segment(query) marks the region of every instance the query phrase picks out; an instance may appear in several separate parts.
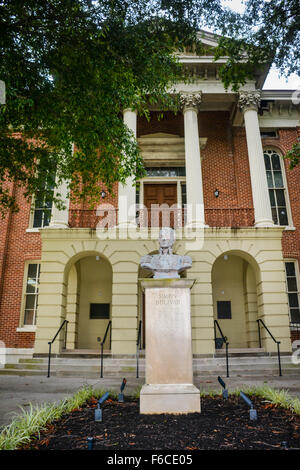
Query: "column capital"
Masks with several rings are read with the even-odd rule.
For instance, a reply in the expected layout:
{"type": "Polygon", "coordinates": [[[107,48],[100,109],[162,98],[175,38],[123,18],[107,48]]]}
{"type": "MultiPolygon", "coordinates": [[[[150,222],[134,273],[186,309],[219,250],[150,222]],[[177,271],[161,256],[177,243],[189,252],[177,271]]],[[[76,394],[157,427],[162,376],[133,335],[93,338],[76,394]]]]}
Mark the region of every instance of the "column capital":
{"type": "Polygon", "coordinates": [[[184,93],[186,92],[181,93],[179,98],[180,104],[183,110],[183,112],[187,111],[188,109],[192,109],[198,112],[202,99],[202,92],[200,91],[196,93],[184,93]]]}
{"type": "Polygon", "coordinates": [[[243,113],[248,110],[253,110],[257,111],[259,107],[261,99],[261,90],[249,91],[240,90],[239,95],[238,106],[239,106],[243,113]]]}
{"type": "Polygon", "coordinates": [[[136,114],[137,116],[137,110],[133,108],[124,108],[123,110],[123,114],[130,112],[136,114]]]}

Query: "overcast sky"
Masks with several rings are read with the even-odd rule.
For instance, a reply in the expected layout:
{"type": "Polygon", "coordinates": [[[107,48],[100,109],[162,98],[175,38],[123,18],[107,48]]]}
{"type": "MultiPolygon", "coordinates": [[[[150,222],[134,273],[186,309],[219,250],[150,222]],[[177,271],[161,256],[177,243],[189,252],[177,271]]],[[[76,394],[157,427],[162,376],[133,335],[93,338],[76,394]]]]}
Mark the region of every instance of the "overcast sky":
{"type": "MultiPolygon", "coordinates": [[[[263,89],[289,89],[293,90],[296,89],[300,89],[300,77],[295,74],[290,75],[287,80],[285,77],[280,77],[278,71],[275,67],[272,67],[266,79],[263,89]]],[[[241,0],[223,0],[223,4],[236,11],[241,13],[244,9],[244,2],[241,0]]]]}

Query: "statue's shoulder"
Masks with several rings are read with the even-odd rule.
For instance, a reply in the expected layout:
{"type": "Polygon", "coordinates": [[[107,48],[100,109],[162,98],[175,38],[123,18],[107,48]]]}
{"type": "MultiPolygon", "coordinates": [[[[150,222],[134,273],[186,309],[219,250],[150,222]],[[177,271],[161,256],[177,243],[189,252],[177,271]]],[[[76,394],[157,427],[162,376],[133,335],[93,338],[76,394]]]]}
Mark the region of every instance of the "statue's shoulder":
{"type": "Polygon", "coordinates": [[[141,259],[140,264],[142,265],[146,264],[150,264],[151,263],[153,259],[153,255],[144,255],[146,256],[142,256],[141,259]]]}

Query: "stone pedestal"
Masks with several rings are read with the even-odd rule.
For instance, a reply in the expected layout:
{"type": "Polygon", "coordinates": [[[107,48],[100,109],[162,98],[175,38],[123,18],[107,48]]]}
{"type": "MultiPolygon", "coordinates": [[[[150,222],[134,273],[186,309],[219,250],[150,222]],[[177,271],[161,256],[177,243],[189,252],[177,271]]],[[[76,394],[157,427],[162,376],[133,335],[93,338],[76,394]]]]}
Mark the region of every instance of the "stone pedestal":
{"type": "Polygon", "coordinates": [[[187,279],[143,279],[140,283],[145,292],[145,320],[146,342],[146,383],[142,388],[140,396],[140,413],[144,414],[161,413],[185,413],[200,412],[200,392],[193,384],[192,349],[190,297],[190,289],[195,281],[187,279]]]}

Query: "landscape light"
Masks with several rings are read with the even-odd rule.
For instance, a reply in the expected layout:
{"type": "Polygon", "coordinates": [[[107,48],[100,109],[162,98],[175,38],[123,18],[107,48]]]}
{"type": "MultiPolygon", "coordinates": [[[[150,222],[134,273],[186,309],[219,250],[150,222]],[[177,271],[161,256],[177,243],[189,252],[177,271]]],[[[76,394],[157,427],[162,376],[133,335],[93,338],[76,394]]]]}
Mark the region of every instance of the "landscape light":
{"type": "Polygon", "coordinates": [[[97,404],[97,408],[95,410],[95,422],[102,422],[102,411],[101,406],[106,400],[109,396],[109,392],[106,392],[99,400],[97,404]]]}
{"type": "Polygon", "coordinates": [[[240,395],[241,397],[250,408],[250,420],[257,420],[257,411],[253,408],[253,404],[251,400],[242,392],[240,392],[240,395]]]}
{"type": "Polygon", "coordinates": [[[220,376],[218,376],[218,380],[220,384],[223,388],[222,394],[224,399],[228,399],[228,390],[226,389],[226,385],[225,383],[220,376]]]}
{"type": "Polygon", "coordinates": [[[123,380],[121,384],[119,396],[118,394],[118,402],[124,402],[124,396],[123,391],[127,382],[126,378],[123,378],[123,380]]]}
{"type": "Polygon", "coordinates": [[[93,448],[94,438],[92,437],[87,437],[87,440],[88,446],[87,450],[93,450],[93,448]]]}

